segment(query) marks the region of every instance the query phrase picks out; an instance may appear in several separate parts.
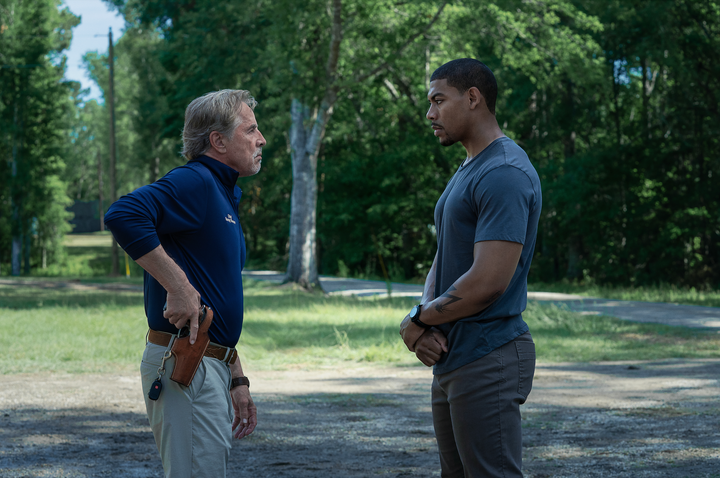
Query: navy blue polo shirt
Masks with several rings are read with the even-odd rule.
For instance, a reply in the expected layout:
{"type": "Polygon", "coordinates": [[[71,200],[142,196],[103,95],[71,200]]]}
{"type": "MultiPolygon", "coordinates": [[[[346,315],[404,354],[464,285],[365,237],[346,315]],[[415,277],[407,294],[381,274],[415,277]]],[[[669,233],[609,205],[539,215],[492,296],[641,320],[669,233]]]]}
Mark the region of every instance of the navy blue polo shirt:
{"type": "MultiPolygon", "coordinates": [[[[135,260],[143,256],[160,245],[186,274],[189,281],[201,296],[202,302],[213,309],[214,317],[209,333],[211,341],[229,347],[235,346],[241,334],[243,319],[242,271],[246,255],[246,247],[238,215],[238,208],[241,192],[236,183],[239,174],[228,166],[207,156],[202,156],[171,171],[155,183],[144,186],[121,198],[111,206],[105,217],[105,223],[123,249],[135,260]]],[[[176,333],[177,329],[163,317],[163,307],[166,301],[166,290],[145,271],[144,280],[145,310],[149,327],[155,330],[176,333]]]]}
{"type": "Polygon", "coordinates": [[[527,303],[527,280],[536,240],[537,228],[542,205],[542,198],[539,177],[524,151],[508,137],[501,137],[493,142],[467,164],[460,167],[448,184],[436,206],[435,216],[438,244],[435,297],[441,295],[472,267],[475,243],[485,241],[507,241],[523,244],[521,256],[514,274],[505,292],[487,308],[478,313],[454,322],[437,326],[448,338],[448,350],[434,366],[434,374],[444,374],[479,359],[528,331],[528,327],[521,317],[527,303]]]}

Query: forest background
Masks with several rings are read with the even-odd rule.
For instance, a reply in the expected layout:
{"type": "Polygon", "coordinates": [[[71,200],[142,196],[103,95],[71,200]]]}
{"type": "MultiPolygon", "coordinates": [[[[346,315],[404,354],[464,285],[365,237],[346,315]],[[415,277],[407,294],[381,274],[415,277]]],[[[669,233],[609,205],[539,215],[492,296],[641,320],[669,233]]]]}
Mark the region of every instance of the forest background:
{"type": "MultiPolygon", "coordinates": [[[[178,155],[185,106],[195,97],[221,88],[248,88],[260,102],[255,114],[267,141],[261,174],[238,181],[244,191],[240,214],[249,249],[249,267],[285,270],[294,255],[311,258],[299,267],[326,274],[411,280],[426,274],[435,253],[433,207],[447,182],[465,156],[461,146],[440,147],[425,118],[430,74],[443,63],[457,57],[479,58],[495,72],[499,86],[497,120],[507,135],[524,148],[541,177],[544,199],[531,280],[549,282],[567,279],[622,285],[672,284],[708,288],[720,286],[720,195],[714,182],[720,173],[720,2],[712,0],[457,0],[453,1],[349,0],[234,0],[111,0],[128,23],[114,50],[117,169],[116,184],[120,196],[154,180],[185,161],[178,155]]],[[[0,0],[0,245],[0,274],[10,274],[13,257],[25,274],[58,275],[64,260],[63,236],[71,230],[67,205],[108,196],[109,116],[107,101],[88,100],[77,82],[63,80],[66,50],[78,19],[57,0],[0,0]]],[[[109,57],[91,52],[84,60],[96,83],[107,94],[109,57]]]]}

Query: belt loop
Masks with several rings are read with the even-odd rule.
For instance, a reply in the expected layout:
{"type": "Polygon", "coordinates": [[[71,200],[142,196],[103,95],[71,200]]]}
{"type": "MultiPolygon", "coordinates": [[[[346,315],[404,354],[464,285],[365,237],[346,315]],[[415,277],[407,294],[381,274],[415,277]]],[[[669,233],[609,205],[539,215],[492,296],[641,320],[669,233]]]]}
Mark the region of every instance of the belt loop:
{"type": "Polygon", "coordinates": [[[145,346],[146,345],[147,345],[149,341],[149,335],[150,329],[148,329],[148,331],[146,333],[146,338],[145,336],[146,342],[145,346]]]}
{"type": "Polygon", "coordinates": [[[225,355],[222,361],[226,363],[227,365],[228,357],[231,353],[233,349],[232,349],[228,347],[227,346],[225,355]]]}

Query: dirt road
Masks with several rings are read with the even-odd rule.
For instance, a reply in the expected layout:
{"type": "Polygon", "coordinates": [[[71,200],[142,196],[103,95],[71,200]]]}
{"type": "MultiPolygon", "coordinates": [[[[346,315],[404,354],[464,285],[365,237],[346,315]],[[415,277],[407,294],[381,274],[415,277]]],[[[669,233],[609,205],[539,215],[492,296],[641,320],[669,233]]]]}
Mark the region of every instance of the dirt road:
{"type": "MultiPolygon", "coordinates": [[[[526,477],[665,477],[720,478],[720,360],[684,360],[640,363],[568,364],[539,365],[529,403],[523,408],[526,477]]],[[[235,444],[231,454],[230,477],[436,477],[440,475],[429,410],[429,369],[364,367],[336,370],[261,372],[252,375],[252,391],[259,409],[259,427],[252,436],[235,444]]],[[[110,375],[0,375],[0,477],[161,477],[161,466],[145,416],[137,373],[110,375]]]]}

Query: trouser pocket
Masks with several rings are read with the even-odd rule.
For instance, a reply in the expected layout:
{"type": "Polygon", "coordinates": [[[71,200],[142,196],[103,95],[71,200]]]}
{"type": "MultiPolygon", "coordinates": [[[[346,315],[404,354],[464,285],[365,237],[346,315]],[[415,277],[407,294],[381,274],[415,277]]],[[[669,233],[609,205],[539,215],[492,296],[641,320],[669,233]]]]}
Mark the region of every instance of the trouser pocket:
{"type": "Polygon", "coordinates": [[[527,334],[528,339],[524,340],[525,335],[521,336],[515,343],[518,356],[519,378],[518,385],[518,394],[523,397],[523,403],[527,398],[532,388],[534,374],[536,361],[535,345],[532,341],[532,338],[527,334]]]}

